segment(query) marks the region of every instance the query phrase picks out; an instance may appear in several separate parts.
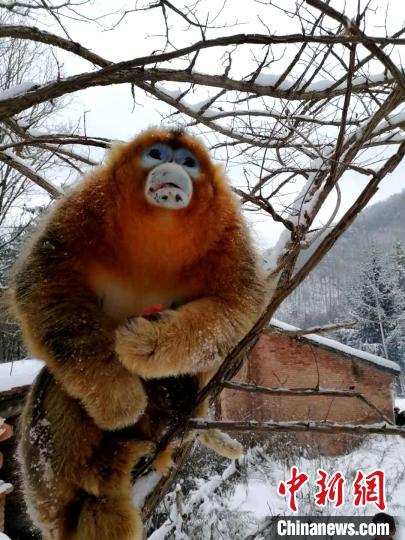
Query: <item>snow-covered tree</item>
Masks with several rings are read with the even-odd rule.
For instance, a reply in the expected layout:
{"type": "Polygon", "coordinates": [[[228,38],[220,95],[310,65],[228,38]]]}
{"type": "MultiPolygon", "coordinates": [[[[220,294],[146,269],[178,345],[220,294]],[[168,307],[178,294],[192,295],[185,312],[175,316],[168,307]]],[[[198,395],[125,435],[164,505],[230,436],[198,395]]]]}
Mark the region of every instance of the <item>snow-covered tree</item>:
{"type": "Polygon", "coordinates": [[[393,266],[393,270],[399,291],[402,291],[403,296],[405,296],[405,251],[403,246],[401,242],[397,241],[394,246],[394,251],[392,257],[393,266]]]}
{"type": "Polygon", "coordinates": [[[404,374],[405,370],[405,252],[402,243],[398,241],[395,243],[392,258],[392,271],[395,290],[395,329],[391,336],[392,347],[395,352],[394,359],[402,366],[402,373],[400,377],[400,388],[401,394],[405,394],[405,378],[404,374]]]}
{"type": "MultiPolygon", "coordinates": [[[[340,330],[334,333],[334,337],[340,341],[359,349],[368,351],[396,362],[405,370],[405,253],[402,245],[399,241],[394,244],[389,258],[382,256],[381,251],[373,244],[370,250],[361,256],[362,264],[346,297],[346,306],[351,319],[356,322],[355,328],[340,330]]],[[[405,393],[403,376],[398,385],[398,390],[401,394],[405,393]]]]}
{"type": "Polygon", "coordinates": [[[356,327],[351,333],[349,339],[353,346],[365,349],[376,354],[395,360],[397,344],[395,339],[397,327],[397,301],[396,294],[397,290],[393,274],[384,264],[381,255],[373,245],[361,270],[358,278],[354,283],[349,295],[348,302],[351,315],[356,322],[356,327]]]}

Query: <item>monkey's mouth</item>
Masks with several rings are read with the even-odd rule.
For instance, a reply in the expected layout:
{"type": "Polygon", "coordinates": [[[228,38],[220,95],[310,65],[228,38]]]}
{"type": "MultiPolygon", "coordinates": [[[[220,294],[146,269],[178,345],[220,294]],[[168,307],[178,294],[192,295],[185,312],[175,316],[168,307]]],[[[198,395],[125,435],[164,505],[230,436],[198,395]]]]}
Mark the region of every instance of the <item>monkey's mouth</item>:
{"type": "Polygon", "coordinates": [[[174,210],[184,208],[190,203],[193,191],[193,186],[190,178],[186,171],[179,165],[175,163],[164,163],[152,169],[148,175],[145,187],[145,198],[152,205],[174,210]]]}
{"type": "Polygon", "coordinates": [[[178,185],[173,182],[166,182],[159,185],[158,183],[156,186],[152,187],[150,187],[149,191],[152,193],[154,193],[160,190],[161,189],[168,188],[172,188],[181,189],[178,185]]]}

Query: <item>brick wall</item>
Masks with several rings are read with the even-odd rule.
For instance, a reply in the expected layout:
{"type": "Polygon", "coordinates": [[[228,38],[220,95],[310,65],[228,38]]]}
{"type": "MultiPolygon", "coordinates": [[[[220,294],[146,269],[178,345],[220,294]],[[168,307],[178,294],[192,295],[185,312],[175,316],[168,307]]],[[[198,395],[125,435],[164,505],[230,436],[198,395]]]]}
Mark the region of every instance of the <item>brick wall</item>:
{"type": "MultiPolygon", "coordinates": [[[[393,406],[391,388],[394,376],[391,372],[359,359],[350,358],[308,342],[280,333],[262,336],[237,378],[241,381],[271,387],[302,388],[315,388],[319,383],[319,387],[361,392],[389,418],[393,419],[393,406]]],[[[225,390],[221,396],[221,411],[223,419],[241,420],[246,419],[283,421],[292,420],[326,420],[343,423],[371,423],[382,420],[378,413],[356,398],[330,397],[268,396],[229,390],[225,390]]],[[[317,446],[319,452],[330,455],[342,453],[348,450],[353,441],[353,437],[345,434],[331,435],[309,433],[296,435],[297,439],[317,446]]]]}

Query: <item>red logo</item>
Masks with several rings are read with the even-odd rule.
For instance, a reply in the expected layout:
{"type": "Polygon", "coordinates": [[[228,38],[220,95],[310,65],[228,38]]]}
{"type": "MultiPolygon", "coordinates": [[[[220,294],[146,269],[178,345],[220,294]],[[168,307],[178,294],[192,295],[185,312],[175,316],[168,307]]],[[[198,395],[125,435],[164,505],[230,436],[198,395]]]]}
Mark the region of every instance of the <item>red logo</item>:
{"type": "Polygon", "coordinates": [[[280,482],[278,489],[278,493],[284,497],[288,492],[289,499],[288,500],[289,507],[292,511],[297,512],[296,497],[296,493],[302,488],[304,484],[308,481],[309,477],[306,473],[299,473],[298,468],[294,466],[291,469],[291,478],[285,482],[280,482]]]}
{"type": "Polygon", "coordinates": [[[345,480],[343,476],[340,472],[334,473],[328,480],[328,475],[323,469],[317,469],[318,477],[315,483],[320,489],[315,494],[315,502],[317,506],[326,506],[327,501],[333,503],[335,508],[342,506],[344,502],[344,486],[345,480]]]}
{"type": "Polygon", "coordinates": [[[378,509],[382,511],[386,509],[385,496],[385,491],[384,472],[381,470],[374,471],[365,476],[362,470],[358,470],[353,485],[354,507],[365,506],[368,504],[374,504],[378,509]]]}
{"type": "MultiPolygon", "coordinates": [[[[386,510],[385,493],[385,484],[384,471],[378,469],[366,475],[360,470],[357,471],[353,484],[353,504],[356,508],[360,506],[364,507],[369,504],[373,504],[381,511],[386,510]]],[[[322,469],[317,469],[317,477],[314,484],[318,489],[314,494],[315,504],[320,507],[326,507],[329,502],[336,508],[342,506],[345,501],[345,491],[344,487],[346,481],[343,475],[340,471],[334,473],[330,475],[322,469]]],[[[290,473],[290,478],[285,481],[280,482],[277,490],[279,495],[288,497],[288,505],[291,511],[298,512],[296,496],[304,485],[308,482],[309,476],[304,472],[300,472],[296,466],[292,466],[290,473]]]]}

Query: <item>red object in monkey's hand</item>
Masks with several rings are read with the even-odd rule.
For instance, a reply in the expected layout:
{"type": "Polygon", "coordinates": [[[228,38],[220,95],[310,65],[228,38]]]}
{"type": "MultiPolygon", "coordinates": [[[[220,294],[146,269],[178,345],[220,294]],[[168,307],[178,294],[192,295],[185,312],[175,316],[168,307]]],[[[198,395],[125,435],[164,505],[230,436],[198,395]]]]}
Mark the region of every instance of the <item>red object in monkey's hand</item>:
{"type": "Polygon", "coordinates": [[[164,308],[163,304],[154,304],[144,309],[142,313],[142,317],[149,317],[154,314],[162,312],[164,309],[164,308]]]}

